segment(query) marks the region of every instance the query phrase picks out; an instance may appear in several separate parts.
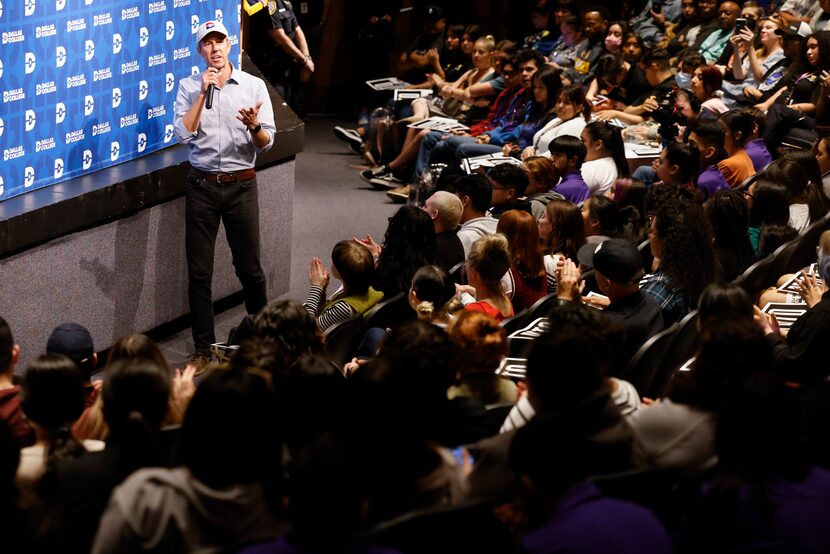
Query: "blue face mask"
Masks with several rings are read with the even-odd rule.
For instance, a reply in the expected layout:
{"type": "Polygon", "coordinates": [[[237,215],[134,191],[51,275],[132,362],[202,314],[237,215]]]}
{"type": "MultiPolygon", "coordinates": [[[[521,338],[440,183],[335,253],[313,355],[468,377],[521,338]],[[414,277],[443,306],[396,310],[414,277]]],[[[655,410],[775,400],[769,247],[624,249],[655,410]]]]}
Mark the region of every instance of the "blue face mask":
{"type": "Polygon", "coordinates": [[[678,72],[675,76],[676,82],[679,88],[689,88],[691,80],[692,75],[688,73],[682,72],[678,72]]]}

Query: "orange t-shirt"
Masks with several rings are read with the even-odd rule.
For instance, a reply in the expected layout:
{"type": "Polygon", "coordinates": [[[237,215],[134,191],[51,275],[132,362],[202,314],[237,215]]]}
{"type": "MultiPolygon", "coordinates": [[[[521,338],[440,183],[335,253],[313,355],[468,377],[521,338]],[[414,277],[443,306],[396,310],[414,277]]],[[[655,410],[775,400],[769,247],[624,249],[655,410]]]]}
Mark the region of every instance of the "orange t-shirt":
{"type": "Polygon", "coordinates": [[[717,166],[721,171],[726,181],[732,189],[742,184],[747,179],[755,174],[754,166],[751,159],[743,148],[728,158],[720,162],[717,166]]]}

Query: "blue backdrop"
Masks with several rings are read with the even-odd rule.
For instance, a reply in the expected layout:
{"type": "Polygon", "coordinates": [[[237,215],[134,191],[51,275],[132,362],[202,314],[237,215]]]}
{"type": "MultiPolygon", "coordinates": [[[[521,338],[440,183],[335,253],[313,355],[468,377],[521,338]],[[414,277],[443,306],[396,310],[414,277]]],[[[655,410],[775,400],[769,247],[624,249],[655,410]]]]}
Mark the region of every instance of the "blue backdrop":
{"type": "Polygon", "coordinates": [[[194,35],[199,23],[212,19],[222,20],[231,34],[232,60],[239,64],[240,0],[0,0],[0,89],[3,98],[0,107],[0,200],[133,159],[175,143],[172,122],[178,79],[202,71],[206,65],[196,49],[194,35]]]}

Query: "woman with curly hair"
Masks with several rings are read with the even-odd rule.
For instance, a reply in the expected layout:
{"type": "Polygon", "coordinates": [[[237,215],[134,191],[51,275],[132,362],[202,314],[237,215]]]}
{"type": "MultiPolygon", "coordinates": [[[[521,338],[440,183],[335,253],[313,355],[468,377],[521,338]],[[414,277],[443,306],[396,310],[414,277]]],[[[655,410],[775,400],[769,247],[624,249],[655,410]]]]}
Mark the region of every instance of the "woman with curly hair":
{"type": "Polygon", "coordinates": [[[555,272],[559,259],[564,258],[575,260],[579,249],[586,241],[584,224],[580,207],[564,199],[554,199],[548,203],[543,217],[538,220],[539,235],[546,254],[544,258],[547,275],[547,293],[556,292],[556,283],[555,272]]]}
{"type": "Polygon", "coordinates": [[[368,249],[376,261],[375,276],[372,286],[375,290],[383,292],[385,298],[390,298],[401,292],[407,292],[410,288],[413,276],[418,269],[426,265],[436,264],[437,249],[434,226],[428,214],[418,207],[408,205],[402,207],[390,218],[382,246],[376,243],[369,234],[363,239],[354,239],[368,249]]]}
{"type": "Polygon", "coordinates": [[[641,281],[641,291],[659,303],[663,313],[664,323],[668,326],[678,321],[690,311],[705,287],[716,280],[716,264],[714,251],[712,247],[712,231],[701,207],[692,200],[690,193],[678,189],[662,196],[652,219],[649,231],[649,238],[657,269],[641,281]]]}
{"type": "Polygon", "coordinates": [[[514,283],[512,301],[514,311],[520,311],[531,306],[547,292],[545,263],[540,243],[538,226],[532,215],[524,211],[518,210],[509,210],[502,215],[497,226],[497,232],[502,233],[507,239],[511,262],[510,271],[514,283]]]}

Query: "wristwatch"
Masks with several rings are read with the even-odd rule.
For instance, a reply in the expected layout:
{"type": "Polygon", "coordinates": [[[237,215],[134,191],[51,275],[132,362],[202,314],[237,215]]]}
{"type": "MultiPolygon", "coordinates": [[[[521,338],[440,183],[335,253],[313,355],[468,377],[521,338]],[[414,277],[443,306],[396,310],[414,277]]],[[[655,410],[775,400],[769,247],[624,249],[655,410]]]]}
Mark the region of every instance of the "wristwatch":
{"type": "Polygon", "coordinates": [[[262,126],[263,125],[259,124],[252,129],[250,128],[248,129],[251,134],[254,135],[258,134],[262,128],[262,126]]]}

